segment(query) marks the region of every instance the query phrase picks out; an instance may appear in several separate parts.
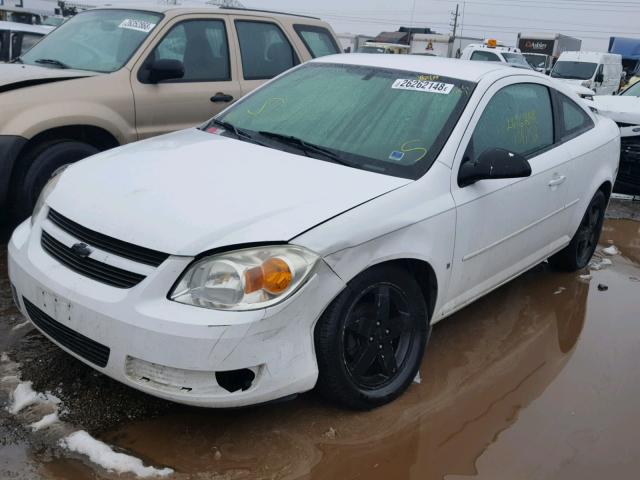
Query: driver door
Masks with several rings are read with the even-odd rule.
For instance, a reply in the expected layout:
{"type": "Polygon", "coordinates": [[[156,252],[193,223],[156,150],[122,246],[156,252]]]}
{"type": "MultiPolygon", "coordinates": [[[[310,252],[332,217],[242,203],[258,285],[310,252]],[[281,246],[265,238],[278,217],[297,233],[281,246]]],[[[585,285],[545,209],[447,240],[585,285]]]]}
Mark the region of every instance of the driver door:
{"type": "Polygon", "coordinates": [[[220,15],[199,15],[195,17],[182,17],[165,27],[158,37],[159,41],[149,47],[131,72],[131,82],[135,101],[136,117],[136,128],[140,139],[146,138],[198,125],[215,115],[241,97],[241,92],[236,61],[236,43],[230,36],[227,17],[220,15]],[[150,67],[154,60],[162,59],[179,60],[184,66],[184,74],[182,78],[151,82],[149,78],[150,67]]]}
{"type": "Polygon", "coordinates": [[[457,309],[546,258],[551,253],[568,240],[566,233],[569,213],[565,204],[570,176],[570,153],[565,146],[555,144],[554,119],[550,90],[546,85],[535,83],[520,83],[512,78],[499,81],[485,94],[462,140],[453,165],[452,191],[457,211],[455,246],[447,310],[457,309]],[[473,161],[485,151],[492,148],[501,148],[524,155],[530,163],[532,175],[524,178],[482,180],[463,188],[458,185],[457,176],[462,162],[473,161]]]}

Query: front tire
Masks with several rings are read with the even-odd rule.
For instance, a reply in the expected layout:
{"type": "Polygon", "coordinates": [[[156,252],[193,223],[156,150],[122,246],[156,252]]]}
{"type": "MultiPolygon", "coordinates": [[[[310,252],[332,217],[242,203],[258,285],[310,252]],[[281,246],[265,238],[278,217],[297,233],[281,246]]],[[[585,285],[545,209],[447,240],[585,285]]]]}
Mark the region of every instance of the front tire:
{"type": "Polygon", "coordinates": [[[593,255],[597,246],[602,229],[607,202],[606,196],[602,191],[598,191],[591,201],[576,233],[567,247],[549,258],[549,264],[554,268],[559,270],[571,272],[579,270],[587,266],[593,255]]]}
{"type": "Polygon", "coordinates": [[[319,376],[316,388],[320,394],[331,401],[353,409],[365,410],[377,407],[392,401],[405,391],[418,372],[430,330],[427,303],[417,282],[406,270],[394,265],[380,265],[367,270],[351,281],[346,289],[334,300],[321,317],[315,331],[315,344],[319,370],[319,376]]]}
{"type": "Polygon", "coordinates": [[[12,219],[17,222],[21,221],[30,216],[34,206],[43,187],[55,171],[61,167],[75,162],[99,152],[98,148],[83,142],[68,140],[55,140],[50,142],[43,143],[28,151],[23,161],[24,168],[14,180],[11,202],[11,209],[12,219]]]}

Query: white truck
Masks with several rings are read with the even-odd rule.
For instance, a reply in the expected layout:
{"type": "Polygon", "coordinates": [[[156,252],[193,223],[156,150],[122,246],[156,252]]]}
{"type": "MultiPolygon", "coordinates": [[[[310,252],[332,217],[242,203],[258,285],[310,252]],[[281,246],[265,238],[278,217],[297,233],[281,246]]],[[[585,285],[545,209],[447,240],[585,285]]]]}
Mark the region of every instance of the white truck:
{"type": "Polygon", "coordinates": [[[518,48],[500,45],[496,40],[491,39],[481,44],[470,44],[465,47],[459,59],[465,60],[480,61],[501,62],[517,68],[530,69],[532,68],[526,60],[518,48]]]}
{"type": "Polygon", "coordinates": [[[619,54],[596,52],[585,52],[576,51],[562,53],[551,72],[550,77],[572,85],[578,85],[592,90],[598,95],[612,95],[617,93],[620,89],[623,77],[622,58],[619,54]]]}
{"type": "Polygon", "coordinates": [[[566,51],[580,51],[582,43],[581,39],[557,33],[540,33],[520,32],[517,38],[517,46],[534,69],[542,73],[549,73],[562,53],[566,51]]]}

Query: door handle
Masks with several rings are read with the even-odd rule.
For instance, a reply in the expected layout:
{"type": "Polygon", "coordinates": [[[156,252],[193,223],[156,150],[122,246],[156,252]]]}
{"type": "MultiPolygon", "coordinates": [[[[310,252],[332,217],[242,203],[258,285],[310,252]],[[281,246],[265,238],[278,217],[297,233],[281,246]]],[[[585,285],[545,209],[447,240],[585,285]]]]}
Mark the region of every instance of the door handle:
{"type": "Polygon", "coordinates": [[[552,187],[560,185],[565,182],[567,177],[565,176],[553,176],[555,177],[551,179],[548,184],[549,187],[552,187]]]}
{"type": "Polygon", "coordinates": [[[222,93],[217,93],[209,100],[214,103],[228,103],[234,100],[234,96],[222,93]]]}

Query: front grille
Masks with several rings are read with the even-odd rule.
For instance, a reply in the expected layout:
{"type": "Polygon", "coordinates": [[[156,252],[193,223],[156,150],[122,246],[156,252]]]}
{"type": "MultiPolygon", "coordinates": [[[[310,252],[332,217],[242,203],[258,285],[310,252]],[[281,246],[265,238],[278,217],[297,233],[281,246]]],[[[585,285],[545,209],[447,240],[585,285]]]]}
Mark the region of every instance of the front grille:
{"type": "Polygon", "coordinates": [[[29,317],[34,324],[57,342],[88,361],[102,368],[106,367],[109,358],[110,352],[109,348],[67,327],[56,321],[23,297],[23,301],[29,317]]]}
{"type": "Polygon", "coordinates": [[[168,254],[142,247],[112,238],[84,227],[69,219],[52,209],[50,209],[47,218],[60,228],[72,236],[83,242],[107,252],[141,263],[156,267],[165,261],[170,256],[168,254]]]}
{"type": "Polygon", "coordinates": [[[622,139],[620,166],[616,184],[613,192],[634,195],[640,195],[640,140],[636,137],[628,137],[622,139]]]}
{"type": "Polygon", "coordinates": [[[46,232],[42,230],[41,243],[44,250],[50,255],[64,265],[73,270],[83,275],[105,284],[119,288],[132,288],[143,280],[145,276],[109,265],[87,257],[80,256],[71,249],[54,238],[46,232]]]}

